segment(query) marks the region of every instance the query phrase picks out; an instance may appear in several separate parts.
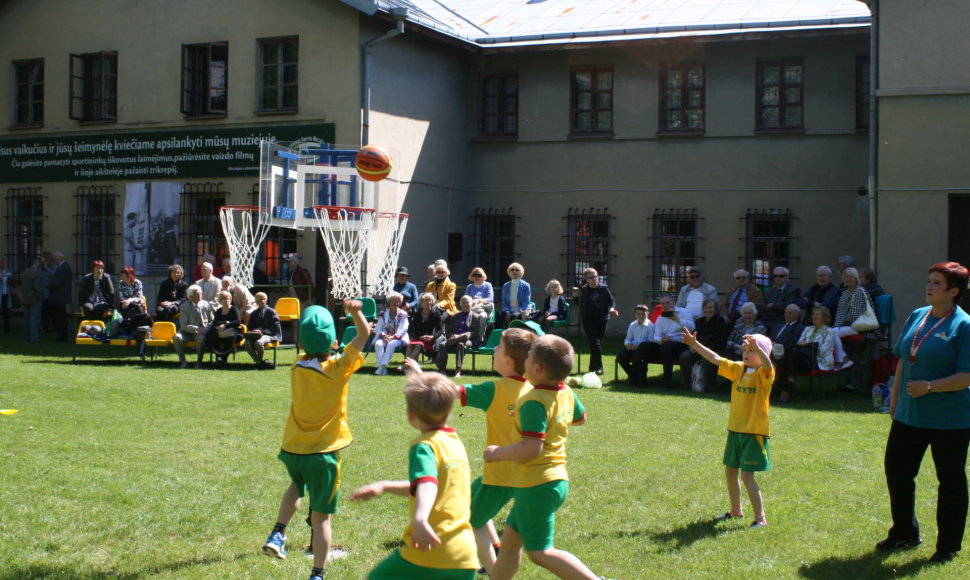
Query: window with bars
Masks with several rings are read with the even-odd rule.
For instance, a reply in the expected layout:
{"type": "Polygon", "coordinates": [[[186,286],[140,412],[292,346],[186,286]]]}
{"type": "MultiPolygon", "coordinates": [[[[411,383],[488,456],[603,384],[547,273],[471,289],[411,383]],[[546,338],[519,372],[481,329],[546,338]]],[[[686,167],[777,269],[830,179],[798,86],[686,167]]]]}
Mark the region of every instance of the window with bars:
{"type": "Polygon", "coordinates": [[[484,269],[496,291],[500,292],[502,284],[509,280],[506,267],[517,259],[516,248],[516,227],[518,218],[513,214],[511,208],[489,209],[476,209],[471,219],[471,228],[472,234],[470,258],[472,267],[480,267],[484,269]]]}
{"type": "Polygon", "coordinates": [[[791,270],[797,259],[794,254],[794,243],[795,239],[793,231],[794,217],[790,209],[772,209],[760,210],[748,209],[745,218],[745,266],[752,274],[752,282],[764,286],[772,283],[772,270],[781,265],[791,270]]]}
{"type": "Polygon", "coordinates": [[[44,59],[39,59],[13,62],[14,76],[14,86],[12,123],[14,127],[34,127],[41,126],[44,121],[44,59]]]}
{"type": "Polygon", "coordinates": [[[297,36],[285,38],[263,39],[259,40],[259,100],[257,106],[260,112],[275,112],[296,111],[298,107],[298,68],[299,44],[297,36]]]}
{"type": "Polygon", "coordinates": [[[482,107],[481,136],[491,136],[512,137],[517,136],[518,106],[518,76],[514,74],[490,74],[484,76],[482,82],[482,107]]]}
{"type": "MultiPolygon", "coordinates": [[[[286,264],[284,258],[288,254],[293,254],[297,252],[298,231],[290,228],[278,227],[270,228],[257,256],[255,265],[259,267],[262,260],[263,270],[271,284],[287,284],[289,271],[285,271],[286,264]]],[[[259,183],[253,185],[251,193],[252,205],[259,206],[259,183]]]]}
{"type": "Polygon", "coordinates": [[[580,287],[583,281],[582,274],[583,270],[590,267],[596,269],[602,281],[606,282],[611,272],[610,265],[613,257],[610,252],[612,217],[606,209],[584,208],[569,208],[566,218],[566,272],[563,279],[564,287],[580,287]]]}
{"type": "Polygon", "coordinates": [[[612,134],[613,128],[613,68],[573,68],[571,72],[571,95],[572,109],[571,131],[575,134],[612,134]]]}
{"type": "Polygon", "coordinates": [[[804,128],[803,111],[803,65],[801,59],[787,59],[783,60],[759,60],[757,64],[757,98],[756,109],[757,129],[767,131],[800,130],[804,128]]]}
{"type": "Polygon", "coordinates": [[[870,71],[870,59],[869,55],[861,55],[856,57],[856,93],[855,98],[856,130],[867,130],[869,126],[870,102],[870,88],[871,84],[870,71]]]}
{"type": "Polygon", "coordinates": [[[653,290],[665,292],[676,291],[687,282],[687,267],[700,265],[700,259],[698,255],[698,217],[695,209],[682,210],[672,209],[658,210],[653,213],[653,275],[653,290]]]}
{"type": "Polygon", "coordinates": [[[181,113],[189,117],[210,116],[224,116],[227,112],[227,100],[228,42],[214,42],[202,44],[182,45],[181,106],[181,113]]]}
{"type": "Polygon", "coordinates": [[[29,266],[29,259],[39,254],[44,246],[44,200],[39,187],[8,188],[7,195],[6,236],[7,240],[6,259],[7,268],[17,276],[29,266]]]}
{"type": "Polygon", "coordinates": [[[124,264],[119,264],[117,250],[118,237],[116,209],[118,197],[113,186],[80,186],[75,194],[76,204],[76,226],[75,230],[76,244],[75,262],[79,271],[86,271],[89,264],[96,259],[105,263],[106,271],[112,273],[118,272],[124,264]]]}
{"type": "Polygon", "coordinates": [[[223,183],[195,183],[184,185],[180,198],[181,209],[180,246],[184,261],[187,279],[204,254],[211,254],[216,257],[218,266],[228,253],[219,215],[219,208],[224,205],[228,194],[223,188],[223,183]]]}
{"type": "Polygon", "coordinates": [[[112,121],[117,120],[117,51],[102,52],[70,55],[70,118],[81,122],[112,121]]]}
{"type": "Polygon", "coordinates": [[[666,64],[661,66],[660,124],[661,132],[679,133],[684,132],[703,132],[705,127],[705,69],[702,63],[690,64],[666,64]]]}

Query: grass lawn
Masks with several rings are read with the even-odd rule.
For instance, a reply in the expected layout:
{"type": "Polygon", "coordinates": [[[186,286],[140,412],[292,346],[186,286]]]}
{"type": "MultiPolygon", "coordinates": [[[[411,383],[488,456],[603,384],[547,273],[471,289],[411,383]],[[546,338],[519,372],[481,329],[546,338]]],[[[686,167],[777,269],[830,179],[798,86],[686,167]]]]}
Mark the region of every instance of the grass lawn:
{"type": "MultiPolygon", "coordinates": [[[[309,530],[299,517],[291,524],[288,561],[269,559],[258,551],[273,523],[287,477],[276,456],[289,403],[288,370],[252,371],[244,352],[225,371],[179,369],[171,351],[150,365],[133,358],[91,358],[124,350],[87,346],[87,357],[71,363],[71,347],[50,342],[26,346],[10,335],[0,338],[0,408],[20,409],[18,414],[0,418],[0,580],[32,578],[108,579],[307,578],[311,563],[296,549],[308,542],[309,530]]],[[[604,389],[578,391],[589,413],[589,424],[572,430],[569,446],[570,495],[557,517],[557,546],[575,553],[598,574],[617,579],[670,578],[783,578],[840,579],[905,577],[970,578],[970,554],[942,567],[925,565],[935,542],[936,479],[929,456],[918,479],[918,512],[926,541],[921,548],[885,557],[873,553],[873,543],[885,536],[890,518],[881,460],[890,419],[872,410],[868,399],[832,393],[823,402],[800,391],[791,405],[772,409],[772,471],[759,475],[770,525],[762,530],[745,529],[750,520],[714,525],[711,518],[728,507],[721,463],[728,409],[727,391],[699,394],[686,391],[634,390],[613,381],[610,357],[604,389]]],[[[406,444],[416,433],[405,423],[401,376],[374,377],[373,355],[351,383],[351,425],[356,441],[343,454],[342,494],[373,480],[406,478],[406,444]]],[[[342,503],[334,521],[334,541],[350,554],[329,564],[328,579],[360,579],[398,544],[407,516],[407,500],[391,496],[360,504],[342,503]]],[[[452,422],[465,442],[475,475],[480,473],[485,430],[483,412],[457,409],[452,422]]],[[[468,383],[489,379],[490,357],[478,357],[479,374],[465,376],[468,383]]],[[[525,561],[518,578],[549,578],[548,574],[525,561]]],[[[281,368],[293,361],[294,350],[280,352],[281,368]]]]}

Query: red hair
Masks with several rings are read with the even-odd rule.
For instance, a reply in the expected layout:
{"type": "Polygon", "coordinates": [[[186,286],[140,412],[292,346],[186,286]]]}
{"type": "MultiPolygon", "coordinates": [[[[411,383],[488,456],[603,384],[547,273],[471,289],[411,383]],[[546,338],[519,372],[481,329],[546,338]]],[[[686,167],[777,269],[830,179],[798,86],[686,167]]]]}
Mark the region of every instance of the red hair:
{"type": "Polygon", "coordinates": [[[92,270],[97,266],[101,267],[102,269],[105,267],[103,262],[100,260],[94,260],[91,264],[91,268],[92,270]]]}
{"type": "Polygon", "coordinates": [[[134,270],[131,266],[126,266],[122,268],[120,273],[125,274],[129,276],[131,283],[137,280],[134,270]]]}
{"type": "Polygon", "coordinates": [[[941,262],[933,265],[929,269],[930,273],[935,272],[940,273],[946,281],[948,290],[952,288],[957,288],[958,292],[954,299],[954,303],[959,303],[962,295],[967,288],[970,272],[966,267],[956,262],[941,262]]]}

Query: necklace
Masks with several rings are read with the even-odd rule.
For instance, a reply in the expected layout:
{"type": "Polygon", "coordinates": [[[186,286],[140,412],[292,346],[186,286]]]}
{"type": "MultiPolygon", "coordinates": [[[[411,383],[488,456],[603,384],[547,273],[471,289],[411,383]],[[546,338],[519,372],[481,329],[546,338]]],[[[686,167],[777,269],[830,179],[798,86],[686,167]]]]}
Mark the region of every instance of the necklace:
{"type": "Polygon", "coordinates": [[[955,305],[927,331],[917,343],[918,336],[933,309],[928,310],[916,330],[911,343],[910,354],[909,361],[911,365],[914,362],[918,352],[928,336],[932,335],[934,330],[938,327],[950,316],[955,312],[955,305]]]}

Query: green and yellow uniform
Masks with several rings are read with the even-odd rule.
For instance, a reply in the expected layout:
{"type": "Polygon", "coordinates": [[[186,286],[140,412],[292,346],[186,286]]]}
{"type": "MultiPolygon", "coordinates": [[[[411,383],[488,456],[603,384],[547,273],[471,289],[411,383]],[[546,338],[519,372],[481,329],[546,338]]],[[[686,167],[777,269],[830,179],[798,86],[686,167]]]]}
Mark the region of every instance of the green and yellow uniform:
{"type": "Polygon", "coordinates": [[[739,468],[746,471],[764,471],[770,469],[770,450],[768,444],[770,433],[769,414],[770,406],[769,399],[775,375],[774,368],[750,369],[741,362],[722,359],[718,370],[719,374],[732,381],[728,429],[729,433],[725,449],[724,464],[729,467],[739,468]]]}
{"type": "Polygon", "coordinates": [[[463,444],[451,426],[425,431],[410,443],[409,458],[409,480],[411,484],[411,493],[408,525],[403,536],[403,547],[377,566],[368,577],[372,580],[396,578],[452,578],[457,579],[474,578],[478,565],[474,535],[469,521],[470,509],[470,476],[468,460],[463,444]],[[412,524],[415,507],[415,489],[422,482],[435,482],[438,487],[436,498],[428,518],[428,523],[442,543],[429,551],[420,551],[412,547],[412,524]]]}
{"type": "Polygon", "coordinates": [[[536,386],[521,397],[516,403],[515,422],[521,438],[537,438],[543,441],[542,451],[537,457],[524,464],[516,464],[511,485],[516,488],[514,494],[515,502],[506,523],[520,534],[525,549],[529,551],[543,550],[554,546],[555,514],[568,495],[568,480],[565,445],[570,425],[585,422],[585,409],[572,390],[563,383],[555,386],[536,386]]]}

